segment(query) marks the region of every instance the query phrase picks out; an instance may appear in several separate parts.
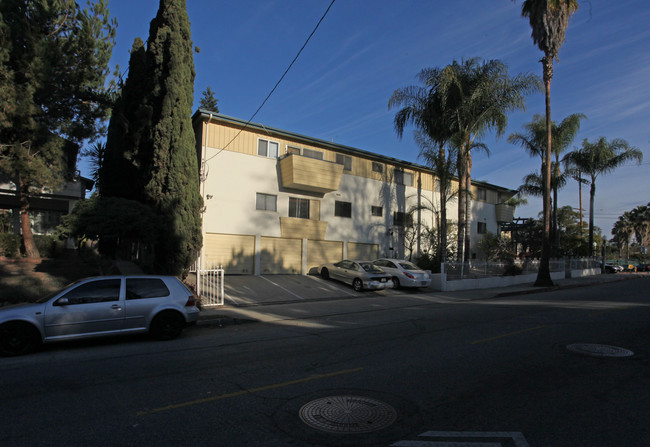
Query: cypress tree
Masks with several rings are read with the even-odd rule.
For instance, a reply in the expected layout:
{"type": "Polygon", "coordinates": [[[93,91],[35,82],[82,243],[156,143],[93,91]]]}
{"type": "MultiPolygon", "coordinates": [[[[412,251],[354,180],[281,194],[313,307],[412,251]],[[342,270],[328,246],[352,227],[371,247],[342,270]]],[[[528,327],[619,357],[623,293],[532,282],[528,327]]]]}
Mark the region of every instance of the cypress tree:
{"type": "Polygon", "coordinates": [[[147,49],[147,77],[149,84],[147,105],[151,107],[151,125],[147,141],[140,143],[138,157],[144,182],[144,201],[153,205],[163,217],[166,227],[163,237],[156,246],[156,268],[166,273],[181,274],[190,265],[201,245],[201,212],[202,200],[199,193],[199,174],[194,133],[191,119],[193,99],[193,84],[195,75],[189,18],[187,14],[185,0],[161,0],[157,15],[151,23],[147,49]]]}

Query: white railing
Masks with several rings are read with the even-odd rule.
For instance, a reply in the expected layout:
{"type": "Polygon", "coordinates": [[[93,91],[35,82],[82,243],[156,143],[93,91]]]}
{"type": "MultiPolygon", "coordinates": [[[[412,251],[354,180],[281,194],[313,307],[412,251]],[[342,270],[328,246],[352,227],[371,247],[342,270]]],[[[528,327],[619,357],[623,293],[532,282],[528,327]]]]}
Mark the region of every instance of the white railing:
{"type": "Polygon", "coordinates": [[[206,268],[198,268],[198,262],[197,264],[196,272],[197,278],[197,294],[201,299],[201,303],[203,307],[219,306],[224,305],[224,270],[221,265],[217,266],[206,266],[206,268]]]}

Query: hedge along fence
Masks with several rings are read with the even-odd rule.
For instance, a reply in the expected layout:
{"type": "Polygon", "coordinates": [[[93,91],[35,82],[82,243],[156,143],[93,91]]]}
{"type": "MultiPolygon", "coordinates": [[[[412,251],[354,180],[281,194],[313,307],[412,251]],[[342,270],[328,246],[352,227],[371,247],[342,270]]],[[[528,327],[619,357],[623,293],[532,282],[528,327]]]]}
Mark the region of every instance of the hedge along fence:
{"type": "MultiPolygon", "coordinates": [[[[24,254],[24,247],[21,235],[12,233],[0,233],[0,256],[3,256],[11,258],[18,257],[24,254]]],[[[56,236],[40,235],[34,235],[34,240],[39,251],[41,257],[48,258],[55,257],[63,249],[63,242],[59,240],[56,236]]]]}

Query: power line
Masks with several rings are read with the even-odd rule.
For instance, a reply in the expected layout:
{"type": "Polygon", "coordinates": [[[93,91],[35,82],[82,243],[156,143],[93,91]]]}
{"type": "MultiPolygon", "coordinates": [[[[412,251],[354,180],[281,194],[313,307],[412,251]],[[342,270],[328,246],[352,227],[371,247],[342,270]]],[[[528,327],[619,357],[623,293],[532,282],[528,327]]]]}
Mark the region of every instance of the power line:
{"type": "Polygon", "coordinates": [[[217,153],[205,160],[206,162],[220,154],[224,150],[232,143],[251,122],[259,112],[277,88],[294,64],[326,16],[336,0],[332,0],[330,4],[312,31],[294,58],[282,75],[275,85],[255,112],[234,137],[221,149],[217,153]]]}

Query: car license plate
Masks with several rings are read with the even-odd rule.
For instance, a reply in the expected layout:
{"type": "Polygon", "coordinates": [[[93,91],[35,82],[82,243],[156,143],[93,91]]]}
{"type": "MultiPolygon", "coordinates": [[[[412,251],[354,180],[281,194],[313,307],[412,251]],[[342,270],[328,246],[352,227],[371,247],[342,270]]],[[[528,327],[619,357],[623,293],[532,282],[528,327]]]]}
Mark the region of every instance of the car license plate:
{"type": "Polygon", "coordinates": [[[421,281],[421,285],[424,286],[426,286],[427,282],[428,281],[421,281]]]}

